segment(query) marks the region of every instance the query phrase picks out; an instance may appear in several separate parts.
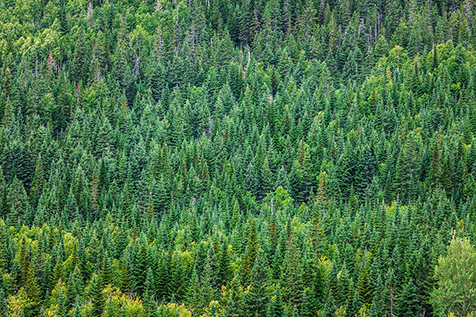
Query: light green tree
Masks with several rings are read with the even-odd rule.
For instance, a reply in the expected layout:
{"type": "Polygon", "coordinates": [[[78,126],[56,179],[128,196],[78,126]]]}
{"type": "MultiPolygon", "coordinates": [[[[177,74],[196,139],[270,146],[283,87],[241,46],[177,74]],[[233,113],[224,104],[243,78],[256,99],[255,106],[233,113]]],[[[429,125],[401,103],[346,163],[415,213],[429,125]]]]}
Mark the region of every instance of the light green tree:
{"type": "Polygon", "coordinates": [[[431,294],[431,302],[435,310],[445,314],[452,313],[456,316],[465,316],[476,311],[476,251],[474,247],[470,242],[468,238],[456,238],[454,237],[448,247],[448,252],[446,256],[440,256],[435,271],[435,277],[437,281],[437,286],[431,294]]]}

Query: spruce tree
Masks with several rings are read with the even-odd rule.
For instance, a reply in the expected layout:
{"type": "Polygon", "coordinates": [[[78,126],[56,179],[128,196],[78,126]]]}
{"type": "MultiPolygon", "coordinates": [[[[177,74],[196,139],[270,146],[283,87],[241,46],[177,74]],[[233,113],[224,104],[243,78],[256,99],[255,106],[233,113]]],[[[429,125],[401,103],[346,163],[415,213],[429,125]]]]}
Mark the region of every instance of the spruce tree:
{"type": "Polygon", "coordinates": [[[336,306],[335,301],[331,292],[330,294],[329,292],[329,296],[323,309],[322,317],[333,317],[335,316],[336,306]]]}
{"type": "Polygon", "coordinates": [[[105,301],[102,293],[104,286],[102,282],[99,277],[95,277],[93,281],[92,287],[91,290],[91,299],[93,308],[92,312],[92,316],[95,317],[100,317],[104,311],[105,301]]]}
{"type": "Polygon", "coordinates": [[[4,292],[3,288],[0,288],[0,316],[3,317],[8,317],[9,315],[8,309],[7,300],[5,296],[5,292],[4,292]]]}
{"type": "Polygon", "coordinates": [[[61,317],[66,317],[67,311],[63,290],[61,287],[60,293],[58,299],[57,307],[55,312],[56,316],[61,317]]]}
{"type": "Polygon", "coordinates": [[[410,280],[404,289],[402,293],[399,298],[399,304],[396,311],[396,315],[399,317],[415,316],[419,312],[420,308],[420,303],[418,297],[416,288],[412,280],[410,280]]]}
{"type": "Polygon", "coordinates": [[[250,275],[254,265],[256,257],[258,252],[259,244],[256,226],[256,220],[252,219],[249,226],[250,230],[248,241],[248,250],[243,261],[242,282],[245,287],[250,284],[250,275]]]}
{"type": "Polygon", "coordinates": [[[362,305],[359,294],[356,290],[354,293],[354,296],[352,300],[353,301],[348,301],[348,304],[346,308],[346,316],[351,317],[353,317],[357,315],[362,305]]]}
{"type": "Polygon", "coordinates": [[[267,282],[269,275],[269,270],[268,265],[264,251],[260,248],[257,255],[256,260],[250,275],[250,287],[247,293],[245,293],[243,301],[244,303],[244,309],[246,316],[253,316],[258,315],[265,314],[265,309],[267,306],[268,301],[268,297],[266,293],[267,282]]]}
{"type": "Polygon", "coordinates": [[[151,268],[148,268],[147,273],[145,284],[145,291],[143,296],[144,308],[144,309],[147,315],[152,315],[155,310],[157,309],[156,306],[154,298],[155,298],[154,282],[154,276],[151,268]]]}
{"type": "Polygon", "coordinates": [[[222,243],[219,254],[218,259],[218,279],[222,284],[226,284],[228,280],[232,277],[232,272],[230,266],[230,259],[228,253],[228,247],[227,243],[222,243]]]}
{"type": "Polygon", "coordinates": [[[268,308],[266,313],[266,317],[284,317],[285,315],[281,293],[281,288],[278,284],[277,288],[276,293],[273,297],[274,299],[269,303],[268,308]]]}
{"type": "Polygon", "coordinates": [[[74,309],[73,313],[73,317],[79,317],[83,316],[81,310],[80,311],[80,306],[79,297],[77,297],[75,301],[74,309]]]}

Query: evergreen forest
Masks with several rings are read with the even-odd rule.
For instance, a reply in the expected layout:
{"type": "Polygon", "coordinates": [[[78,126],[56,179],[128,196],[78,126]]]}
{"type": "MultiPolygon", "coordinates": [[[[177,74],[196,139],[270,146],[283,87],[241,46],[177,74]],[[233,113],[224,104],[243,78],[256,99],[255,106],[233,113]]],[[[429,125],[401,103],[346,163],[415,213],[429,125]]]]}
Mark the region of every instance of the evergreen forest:
{"type": "Polygon", "coordinates": [[[0,317],[432,317],[474,317],[476,313],[476,41],[476,0],[0,0],[0,317]]]}

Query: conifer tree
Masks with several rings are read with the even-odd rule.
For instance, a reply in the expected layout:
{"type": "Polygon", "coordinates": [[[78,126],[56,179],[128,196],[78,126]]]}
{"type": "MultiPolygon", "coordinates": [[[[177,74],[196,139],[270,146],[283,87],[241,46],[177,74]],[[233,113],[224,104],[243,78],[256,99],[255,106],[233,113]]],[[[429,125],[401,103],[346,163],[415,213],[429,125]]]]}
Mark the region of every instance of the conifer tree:
{"type": "Polygon", "coordinates": [[[102,282],[99,277],[95,277],[93,281],[92,287],[91,290],[91,299],[93,308],[92,313],[93,317],[97,317],[101,316],[104,310],[105,302],[102,292],[104,286],[102,282]]]}
{"type": "Polygon", "coordinates": [[[192,308],[192,312],[194,312],[198,314],[202,309],[205,303],[204,304],[203,294],[201,291],[200,286],[199,277],[195,268],[194,267],[192,274],[190,283],[186,297],[186,301],[192,308]]]}
{"type": "Polygon", "coordinates": [[[134,290],[137,294],[142,295],[145,290],[145,284],[147,272],[147,258],[148,256],[146,243],[144,237],[142,237],[139,242],[139,245],[136,245],[135,252],[135,257],[133,265],[133,270],[132,275],[134,286],[134,290]]]}
{"type": "Polygon", "coordinates": [[[281,287],[278,285],[276,292],[277,293],[273,296],[274,298],[275,299],[271,301],[268,307],[266,315],[268,317],[284,317],[285,313],[282,300],[281,291],[281,287]]]}
{"type": "Polygon", "coordinates": [[[83,72],[86,68],[87,60],[87,48],[85,42],[84,43],[85,38],[85,34],[83,28],[79,28],[76,34],[76,38],[75,47],[73,55],[72,77],[75,84],[79,84],[83,78],[83,72]]]}
{"type": "Polygon", "coordinates": [[[256,259],[259,247],[258,240],[256,225],[256,220],[252,219],[250,223],[250,228],[248,240],[248,245],[247,252],[244,259],[243,264],[243,271],[242,282],[244,286],[249,285],[250,281],[250,277],[251,271],[255,263],[255,259],[256,259]]]}
{"type": "Polygon", "coordinates": [[[356,316],[362,306],[362,305],[359,294],[356,290],[352,301],[348,301],[348,305],[346,309],[346,316],[356,316]]]}
{"type": "Polygon", "coordinates": [[[25,190],[21,181],[16,178],[15,176],[11,184],[7,193],[7,206],[10,212],[9,219],[11,223],[9,224],[19,228],[22,223],[24,217],[28,212],[30,207],[28,199],[25,190]]]}
{"type": "Polygon", "coordinates": [[[56,316],[61,317],[66,317],[67,310],[63,290],[61,287],[60,293],[58,299],[57,307],[55,312],[56,316]]]}
{"type": "Polygon", "coordinates": [[[257,315],[265,314],[265,309],[268,305],[268,297],[266,293],[267,280],[269,275],[269,270],[267,261],[263,250],[260,248],[258,251],[257,257],[250,275],[250,287],[247,293],[245,293],[243,301],[244,301],[244,308],[246,316],[253,316],[257,315]]]}
{"type": "Polygon", "coordinates": [[[471,268],[476,216],[476,115],[475,34],[471,0],[428,3],[408,0],[304,1],[155,1],[116,3],[93,1],[71,10],[71,3],[31,0],[25,5],[8,0],[2,4],[0,53],[0,290],[0,315],[136,316],[202,315],[247,316],[363,316],[466,315],[474,311],[469,304],[461,312],[460,293],[472,289],[471,268]],[[452,228],[458,238],[451,242],[452,228]]]}
{"type": "Polygon", "coordinates": [[[79,301],[79,297],[77,297],[75,301],[73,316],[74,317],[79,317],[83,316],[81,311],[80,308],[79,301]]]}
{"type": "Polygon", "coordinates": [[[323,309],[323,311],[322,316],[327,317],[332,317],[335,315],[336,307],[335,301],[333,297],[332,292],[331,293],[330,291],[329,296],[323,309]]]}
{"type": "Polygon", "coordinates": [[[221,281],[226,284],[226,283],[232,276],[232,272],[230,266],[230,260],[228,252],[228,248],[227,243],[222,243],[219,254],[218,261],[218,280],[221,281]]]}
{"type": "Polygon", "coordinates": [[[297,244],[294,234],[290,239],[290,243],[289,247],[285,256],[284,262],[283,279],[287,286],[283,295],[284,299],[288,301],[294,305],[301,305],[302,293],[304,289],[304,280],[303,282],[304,269],[302,264],[302,260],[301,253],[297,244]]]}
{"type": "Polygon", "coordinates": [[[404,289],[399,299],[399,304],[396,312],[398,316],[404,317],[409,316],[413,316],[419,312],[420,306],[418,297],[415,286],[412,280],[410,280],[404,289]]]}
{"type": "Polygon", "coordinates": [[[220,282],[218,272],[219,274],[219,269],[216,256],[214,250],[213,246],[210,247],[207,253],[206,263],[204,269],[202,278],[202,282],[203,288],[202,290],[206,303],[216,299],[220,282]]]}
{"type": "Polygon", "coordinates": [[[371,289],[369,283],[369,271],[367,266],[363,267],[360,275],[357,287],[357,292],[358,290],[360,301],[364,304],[370,305],[371,303],[371,296],[372,294],[371,289]]]}
{"type": "Polygon", "coordinates": [[[145,283],[145,291],[143,297],[143,302],[144,310],[145,314],[149,316],[153,316],[153,315],[157,309],[157,305],[154,298],[155,298],[154,283],[154,278],[153,273],[151,268],[150,267],[147,271],[147,275],[145,283]]]}
{"type": "Polygon", "coordinates": [[[9,315],[7,301],[3,288],[1,288],[0,291],[0,316],[3,317],[8,317],[9,315]]]}
{"type": "MultiPolygon", "coordinates": [[[[29,315],[33,316],[39,312],[41,304],[41,299],[40,288],[37,281],[36,272],[35,268],[30,264],[29,267],[26,279],[25,286],[28,296],[29,302],[27,308],[29,315]]],[[[60,295],[60,299],[63,295],[63,301],[62,305],[64,306],[64,297],[61,289],[60,295]]],[[[64,308],[61,313],[65,314],[65,312],[63,313],[64,308]]]]}

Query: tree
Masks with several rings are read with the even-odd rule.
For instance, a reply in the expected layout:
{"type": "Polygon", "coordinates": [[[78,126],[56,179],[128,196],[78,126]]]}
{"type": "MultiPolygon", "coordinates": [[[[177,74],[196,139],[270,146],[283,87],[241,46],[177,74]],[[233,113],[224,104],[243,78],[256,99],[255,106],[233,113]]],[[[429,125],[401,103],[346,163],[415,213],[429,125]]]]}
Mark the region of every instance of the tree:
{"type": "Polygon", "coordinates": [[[359,293],[356,291],[355,290],[353,299],[352,301],[348,301],[348,306],[346,309],[346,316],[349,317],[355,317],[359,311],[362,306],[361,299],[360,301],[359,293]]]}
{"type": "Polygon", "coordinates": [[[101,282],[99,277],[95,277],[93,281],[92,289],[91,290],[91,294],[92,298],[91,299],[93,307],[93,309],[92,313],[93,317],[99,317],[103,313],[105,304],[104,295],[103,297],[102,291],[104,286],[101,282]]]}
{"type": "Polygon", "coordinates": [[[289,302],[294,305],[299,305],[302,299],[302,295],[304,288],[303,278],[304,272],[303,263],[301,254],[300,249],[297,243],[295,235],[290,236],[289,246],[285,256],[283,266],[284,266],[282,280],[285,281],[286,288],[285,289],[284,296],[285,301],[289,302]]]}
{"type": "Polygon", "coordinates": [[[132,276],[134,285],[134,290],[137,294],[142,295],[145,290],[145,283],[147,275],[147,259],[148,255],[146,243],[145,238],[142,236],[136,248],[135,259],[134,259],[132,276]]]}
{"type": "Polygon", "coordinates": [[[432,145],[431,152],[431,164],[429,173],[429,177],[431,181],[432,185],[438,185],[440,181],[441,175],[442,166],[441,161],[441,147],[440,143],[441,143],[439,135],[435,138],[435,139],[432,145]]]}
{"type": "Polygon", "coordinates": [[[76,38],[74,52],[72,60],[72,68],[71,70],[73,79],[75,84],[79,84],[83,78],[84,72],[88,69],[87,65],[88,61],[88,50],[86,45],[84,41],[85,39],[85,33],[83,28],[79,28],[76,34],[76,38]]]}
{"type": "Polygon", "coordinates": [[[57,317],[66,317],[67,310],[66,307],[65,298],[63,293],[63,289],[61,287],[60,293],[58,299],[57,308],[55,313],[57,317]]]}
{"type": "Polygon", "coordinates": [[[372,301],[372,303],[369,310],[369,317],[378,317],[377,307],[376,306],[375,301],[372,301]]]}
{"type": "Polygon", "coordinates": [[[269,270],[267,261],[263,250],[259,248],[255,263],[251,272],[250,281],[251,282],[249,290],[245,295],[244,300],[245,308],[246,316],[252,317],[256,315],[260,316],[266,313],[264,310],[267,306],[267,300],[266,287],[267,281],[269,274],[269,270]]]}
{"type": "Polygon", "coordinates": [[[220,282],[219,278],[219,271],[218,262],[214,250],[213,246],[211,245],[207,253],[206,263],[203,272],[202,278],[203,290],[203,294],[205,298],[207,303],[216,299],[219,290],[218,290],[220,282]]]}
{"type": "Polygon", "coordinates": [[[367,265],[363,267],[358,281],[357,290],[359,294],[360,300],[364,303],[362,304],[366,304],[370,305],[371,299],[371,289],[369,283],[369,270],[367,265]]]}
{"type": "Polygon", "coordinates": [[[430,300],[435,310],[444,314],[454,313],[457,316],[465,316],[472,312],[476,312],[476,250],[468,238],[463,238],[453,237],[447,249],[447,255],[438,257],[438,265],[435,268],[435,275],[437,287],[431,292],[430,300]]]}
{"type": "Polygon", "coordinates": [[[0,317],[7,317],[9,316],[8,309],[7,301],[5,295],[3,288],[0,288],[0,317]]]}
{"type": "Polygon", "coordinates": [[[418,315],[419,309],[420,309],[419,300],[416,288],[412,280],[410,280],[403,291],[403,292],[399,298],[399,303],[396,312],[398,317],[408,317],[418,315]]]}
{"type": "Polygon", "coordinates": [[[228,253],[228,244],[224,242],[221,246],[220,249],[218,260],[218,281],[222,284],[226,284],[228,280],[232,277],[232,272],[230,266],[230,259],[228,253]]]}
{"type": "Polygon", "coordinates": [[[278,285],[275,296],[273,296],[274,300],[271,301],[268,307],[266,317],[284,317],[285,315],[282,299],[281,292],[281,287],[278,285]]]}
{"type": "Polygon", "coordinates": [[[256,226],[256,220],[252,219],[250,223],[250,228],[248,240],[248,248],[247,246],[248,251],[244,258],[243,263],[242,274],[243,274],[242,278],[242,282],[244,286],[248,286],[250,283],[250,278],[251,270],[253,269],[259,248],[259,244],[256,226]]]}
{"type": "MultiPolygon", "coordinates": [[[[41,298],[40,289],[38,285],[36,275],[36,271],[30,263],[29,267],[28,274],[26,278],[26,285],[25,285],[29,299],[29,303],[27,307],[26,307],[28,311],[27,316],[35,316],[40,309],[41,305],[41,298]]],[[[60,299],[62,295],[63,297],[62,289],[60,293],[60,299]]],[[[63,305],[64,303],[64,296],[63,298],[63,305]]]]}
{"type": "Polygon", "coordinates": [[[396,188],[396,193],[404,199],[409,198],[414,198],[416,189],[416,176],[418,172],[416,169],[416,164],[415,159],[418,158],[415,146],[415,141],[412,133],[407,138],[400,153],[398,157],[396,169],[396,179],[394,184],[396,188]]]}
{"type": "Polygon", "coordinates": [[[145,291],[143,296],[143,300],[144,304],[143,304],[146,315],[152,315],[153,312],[157,309],[154,298],[155,298],[154,285],[154,278],[153,273],[151,268],[148,268],[147,273],[147,275],[145,283],[145,291]]]}
{"type": "Polygon", "coordinates": [[[81,317],[83,316],[80,309],[79,298],[78,296],[75,301],[73,316],[74,317],[81,317]]]}
{"type": "Polygon", "coordinates": [[[203,309],[201,308],[205,305],[204,298],[204,297],[200,289],[199,277],[198,276],[196,269],[194,268],[192,272],[191,280],[188,289],[186,296],[186,303],[188,303],[192,308],[192,312],[197,313],[203,309]]]}
{"type": "Polygon", "coordinates": [[[16,175],[8,191],[7,196],[7,204],[10,211],[10,224],[19,228],[24,220],[24,217],[30,208],[27,195],[25,190],[21,181],[16,178],[16,175]]]}
{"type": "Polygon", "coordinates": [[[332,297],[332,293],[333,292],[329,293],[329,296],[323,309],[322,317],[335,317],[336,305],[333,295],[332,297]]]}

